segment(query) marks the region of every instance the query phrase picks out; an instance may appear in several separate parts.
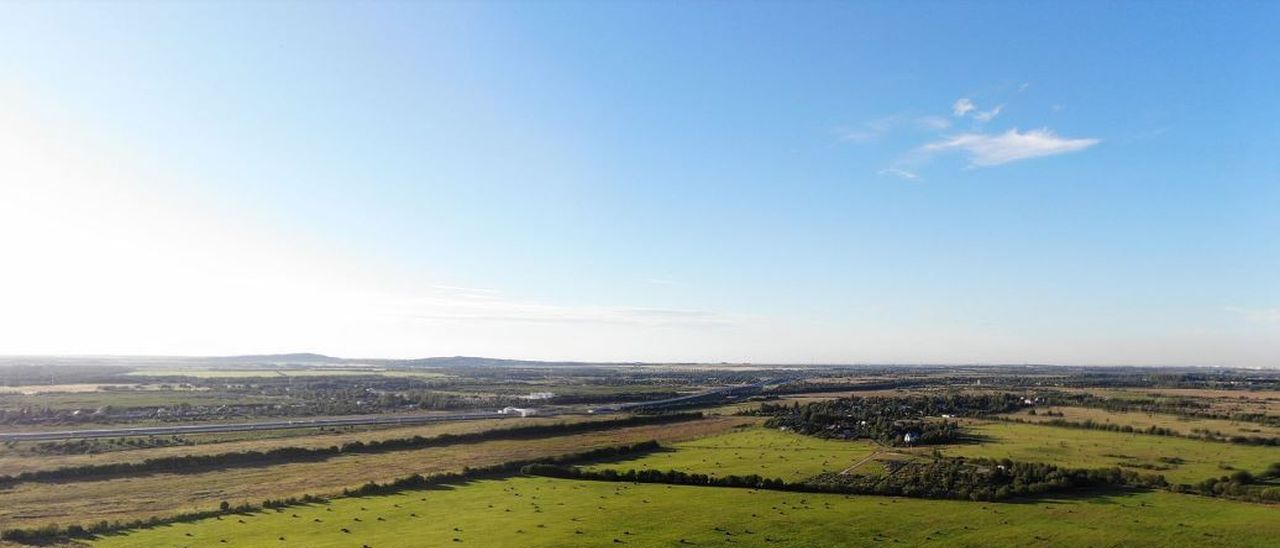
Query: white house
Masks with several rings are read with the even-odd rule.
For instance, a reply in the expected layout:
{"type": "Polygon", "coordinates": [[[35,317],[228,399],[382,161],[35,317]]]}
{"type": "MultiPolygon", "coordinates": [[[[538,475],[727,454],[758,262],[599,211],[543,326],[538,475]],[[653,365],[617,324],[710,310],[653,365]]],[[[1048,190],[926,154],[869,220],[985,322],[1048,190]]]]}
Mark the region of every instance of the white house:
{"type": "Polygon", "coordinates": [[[498,414],[509,415],[518,415],[521,417],[527,417],[536,415],[537,413],[536,409],[528,408],[518,408],[509,406],[499,411],[498,414]]]}

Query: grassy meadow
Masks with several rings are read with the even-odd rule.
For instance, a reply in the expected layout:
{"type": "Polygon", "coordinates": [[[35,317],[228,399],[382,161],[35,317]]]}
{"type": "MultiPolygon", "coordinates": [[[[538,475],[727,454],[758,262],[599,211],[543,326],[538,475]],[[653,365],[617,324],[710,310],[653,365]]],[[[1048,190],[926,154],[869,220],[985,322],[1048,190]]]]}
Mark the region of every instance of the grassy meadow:
{"type": "Polygon", "coordinates": [[[945,446],[943,453],[948,456],[1007,458],[1017,461],[1045,462],[1075,468],[1128,467],[1137,471],[1164,475],[1171,483],[1195,483],[1205,479],[1229,474],[1235,469],[1262,472],[1271,463],[1280,461],[1280,450],[1275,447],[1244,445],[1161,436],[1004,422],[968,421],[965,428],[984,439],[981,443],[945,446]]]}
{"type": "Polygon", "coordinates": [[[1002,504],[854,496],[804,494],[738,489],[578,481],[538,478],[480,481],[451,488],[405,492],[393,495],[335,500],[329,503],[177,524],[102,538],[93,543],[101,548],[207,546],[351,546],[392,547],[417,546],[552,547],[626,545],[642,546],[717,545],[818,547],[898,545],[909,546],[1269,546],[1280,534],[1279,510],[1266,506],[1157,492],[1096,494],[1092,496],[1002,504]]]}
{"type": "Polygon", "coordinates": [[[1075,407],[1042,407],[1036,409],[1036,415],[1029,415],[1030,409],[1011,414],[1011,417],[1033,422],[1046,422],[1057,419],[1073,422],[1080,422],[1091,420],[1097,423],[1146,428],[1153,426],[1169,429],[1183,435],[1194,435],[1196,429],[1207,430],[1233,436],[1280,437],[1280,428],[1252,422],[1185,417],[1176,415],[1133,411],[1111,411],[1102,409],[1075,407]],[[1051,416],[1046,413],[1051,411],[1062,416],[1051,416]]]}
{"type": "Polygon", "coordinates": [[[598,468],[675,470],[721,476],[757,474],[769,478],[779,478],[789,481],[798,481],[826,471],[841,471],[861,461],[876,451],[877,445],[867,441],[846,441],[826,440],[760,427],[749,427],[714,436],[671,444],[672,451],[662,451],[646,455],[638,459],[599,465],[598,468]]]}

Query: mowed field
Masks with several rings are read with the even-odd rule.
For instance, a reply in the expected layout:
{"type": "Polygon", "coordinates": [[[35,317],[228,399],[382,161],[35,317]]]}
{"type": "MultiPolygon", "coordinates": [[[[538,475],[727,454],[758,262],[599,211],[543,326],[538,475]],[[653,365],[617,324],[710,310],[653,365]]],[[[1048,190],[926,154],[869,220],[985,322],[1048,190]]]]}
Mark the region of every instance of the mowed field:
{"type": "Polygon", "coordinates": [[[671,450],[652,453],[636,459],[592,466],[592,468],[677,470],[718,476],[755,474],[768,478],[779,478],[789,481],[797,481],[828,471],[840,471],[850,467],[874,453],[878,446],[868,440],[844,441],[826,440],[761,427],[740,428],[732,432],[670,445],[671,450]]]}
{"type": "Polygon", "coordinates": [[[1017,503],[988,503],[792,493],[739,489],[597,482],[536,478],[480,481],[448,488],[405,492],[393,495],[335,500],[329,503],[177,524],[102,538],[94,543],[98,547],[263,546],[344,546],[401,547],[416,546],[551,547],[624,545],[643,546],[789,546],[798,547],[903,545],[908,546],[1273,546],[1280,533],[1280,520],[1274,507],[1158,492],[1096,493],[1092,496],[1017,503]]]}
{"type": "Polygon", "coordinates": [[[1184,435],[1192,435],[1196,429],[1207,430],[1233,436],[1280,437],[1280,428],[1252,422],[1182,417],[1177,415],[1137,412],[1111,411],[1101,409],[1074,407],[1038,407],[1035,415],[1029,415],[1030,409],[1008,415],[1019,419],[1034,422],[1046,422],[1056,419],[1074,422],[1081,422],[1091,420],[1097,423],[1146,428],[1153,426],[1167,428],[1184,435]],[[1063,416],[1048,416],[1048,411],[1061,414],[1063,416]]]}
{"type": "Polygon", "coordinates": [[[1004,422],[964,421],[968,431],[983,438],[982,443],[944,446],[943,453],[948,456],[1007,458],[1017,461],[1045,462],[1072,468],[1128,467],[1139,472],[1161,474],[1173,483],[1195,483],[1208,478],[1228,475],[1234,469],[1262,472],[1273,462],[1280,462],[1280,448],[1215,442],[1172,437],[1004,422]],[[1164,469],[1145,469],[1141,466],[1149,466],[1164,469]],[[1171,460],[1182,459],[1180,463],[1171,460]]]}
{"type": "Polygon", "coordinates": [[[388,453],[344,455],[324,461],[281,464],[244,468],[216,469],[187,474],[152,474],[104,480],[57,483],[24,482],[0,490],[0,523],[4,527],[29,527],[52,523],[66,524],[163,516],[194,510],[216,508],[221,501],[257,503],[265,499],[311,494],[326,495],[370,481],[386,481],[416,473],[427,475],[498,464],[505,462],[566,454],[649,440],[671,443],[718,434],[757,419],[742,417],[715,417],[682,423],[646,426],[528,440],[498,440],[388,453]]]}

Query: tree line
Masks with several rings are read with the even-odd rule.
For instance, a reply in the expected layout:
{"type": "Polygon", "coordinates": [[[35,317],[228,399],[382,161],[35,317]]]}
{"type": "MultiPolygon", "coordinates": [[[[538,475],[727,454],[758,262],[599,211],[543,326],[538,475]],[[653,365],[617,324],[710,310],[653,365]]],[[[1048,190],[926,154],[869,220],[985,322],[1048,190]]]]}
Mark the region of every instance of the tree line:
{"type": "Polygon", "coordinates": [[[567,479],[761,489],[789,491],[985,501],[994,501],[1041,495],[1075,489],[1101,487],[1162,488],[1169,486],[1162,476],[1144,475],[1118,468],[1098,469],[1069,469],[1050,464],[954,458],[943,458],[928,461],[898,464],[892,473],[874,476],[855,474],[826,473],[797,482],[754,475],[738,475],[718,476],[674,470],[594,470],[552,463],[532,463],[521,470],[525,474],[567,479]]]}

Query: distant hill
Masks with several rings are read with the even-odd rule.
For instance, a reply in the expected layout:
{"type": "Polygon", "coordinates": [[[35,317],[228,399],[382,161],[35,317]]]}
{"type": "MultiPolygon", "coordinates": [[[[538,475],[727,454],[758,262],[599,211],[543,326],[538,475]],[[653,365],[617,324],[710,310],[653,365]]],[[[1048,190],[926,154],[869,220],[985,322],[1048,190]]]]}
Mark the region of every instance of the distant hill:
{"type": "MultiPolygon", "coordinates": [[[[581,362],[551,362],[531,360],[518,360],[465,356],[455,356],[451,357],[433,357],[405,360],[377,360],[382,363],[416,367],[530,367],[606,365],[597,363],[581,362]]],[[[362,360],[367,363],[372,360],[362,360]]]]}
{"type": "Polygon", "coordinates": [[[219,357],[197,358],[192,359],[216,363],[245,364],[342,364],[351,360],[314,353],[288,353],[282,354],[248,355],[219,357]]]}

